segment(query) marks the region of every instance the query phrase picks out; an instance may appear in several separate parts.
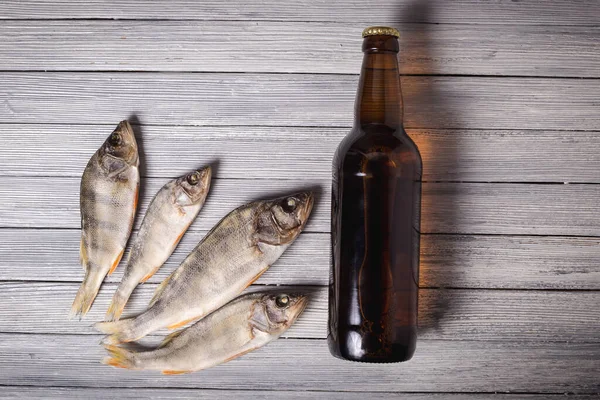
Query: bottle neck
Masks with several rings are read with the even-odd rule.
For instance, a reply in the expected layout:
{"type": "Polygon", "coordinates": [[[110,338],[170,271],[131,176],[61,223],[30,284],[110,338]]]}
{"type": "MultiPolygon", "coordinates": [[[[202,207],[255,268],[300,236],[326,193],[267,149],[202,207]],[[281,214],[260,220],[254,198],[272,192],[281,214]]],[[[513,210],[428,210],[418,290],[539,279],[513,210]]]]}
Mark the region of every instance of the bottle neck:
{"type": "Polygon", "coordinates": [[[364,127],[368,125],[384,125],[395,131],[402,126],[403,110],[403,105],[397,56],[398,50],[398,41],[394,36],[369,36],[364,39],[363,46],[364,57],[355,106],[355,127],[364,127]]]}

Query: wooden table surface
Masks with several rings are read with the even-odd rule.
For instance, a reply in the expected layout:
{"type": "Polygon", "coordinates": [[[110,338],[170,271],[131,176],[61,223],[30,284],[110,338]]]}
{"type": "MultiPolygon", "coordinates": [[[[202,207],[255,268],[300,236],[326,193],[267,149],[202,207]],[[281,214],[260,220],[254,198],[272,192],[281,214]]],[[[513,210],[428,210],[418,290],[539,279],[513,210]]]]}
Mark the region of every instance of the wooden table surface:
{"type": "Polygon", "coordinates": [[[191,1],[3,0],[0,7],[0,398],[280,398],[375,399],[391,397],[413,399],[473,399],[560,398],[565,392],[583,398],[600,393],[600,1],[408,0],[191,1]],[[166,266],[136,292],[126,313],[141,312],[153,291],[213,225],[230,210],[246,201],[303,188],[314,188],[318,202],[304,234],[251,289],[272,285],[299,285],[314,293],[310,307],[283,339],[230,363],[195,374],[172,376],[110,368],[99,363],[104,353],[92,324],[102,318],[124,267],[107,279],[89,315],[81,321],[67,321],[67,314],[84,272],[79,264],[79,182],[85,163],[121,119],[132,120],[142,152],[141,217],[155,191],[169,179],[208,162],[215,167],[213,187],[204,209],[166,266]],[[374,365],[343,362],[330,356],[326,344],[330,178],[332,153],[351,125],[354,96],[362,58],[360,33],[365,26],[391,24],[401,31],[400,59],[407,131],[420,147],[424,163],[419,343],[414,360],[404,364],[374,365]]]}

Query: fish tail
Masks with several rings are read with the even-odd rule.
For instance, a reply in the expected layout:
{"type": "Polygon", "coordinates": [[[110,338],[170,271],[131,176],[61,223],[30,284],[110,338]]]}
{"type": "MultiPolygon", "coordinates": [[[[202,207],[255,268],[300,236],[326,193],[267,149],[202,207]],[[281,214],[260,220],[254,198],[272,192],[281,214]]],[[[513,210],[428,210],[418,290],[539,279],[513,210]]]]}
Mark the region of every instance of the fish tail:
{"type": "Polygon", "coordinates": [[[78,315],[82,317],[88,312],[98,293],[100,287],[104,278],[101,272],[96,269],[90,268],[88,267],[83,281],[77,293],[70,312],[69,315],[69,319],[71,319],[78,315]]]}
{"type": "Polygon", "coordinates": [[[121,294],[116,291],[107,311],[105,318],[105,321],[109,322],[114,321],[118,321],[121,315],[128,300],[128,297],[121,294]]]}
{"type": "Polygon", "coordinates": [[[102,344],[113,345],[134,341],[146,335],[143,333],[136,332],[136,318],[130,318],[111,322],[100,322],[95,324],[94,327],[98,330],[108,335],[102,340],[102,344]]]}
{"type": "Polygon", "coordinates": [[[113,345],[104,345],[109,354],[109,356],[103,359],[102,362],[104,364],[119,368],[132,369],[139,369],[137,362],[136,353],[130,350],[120,347],[113,345]]]}
{"type": "Polygon", "coordinates": [[[130,296],[132,292],[135,287],[131,289],[125,285],[125,281],[126,277],[125,276],[115,292],[106,314],[105,321],[118,321],[130,296]]]}

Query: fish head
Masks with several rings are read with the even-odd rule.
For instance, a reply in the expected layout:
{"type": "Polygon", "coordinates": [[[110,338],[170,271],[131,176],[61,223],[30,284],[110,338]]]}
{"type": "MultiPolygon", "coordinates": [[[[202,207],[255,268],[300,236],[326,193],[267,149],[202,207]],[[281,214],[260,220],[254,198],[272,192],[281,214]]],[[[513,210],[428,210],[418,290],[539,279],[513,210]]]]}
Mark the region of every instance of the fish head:
{"type": "Polygon", "coordinates": [[[276,245],[282,245],[291,243],[300,233],[303,229],[311,213],[314,202],[314,195],[309,191],[297,193],[265,202],[265,209],[259,214],[257,232],[261,242],[276,245]]]}
{"type": "Polygon", "coordinates": [[[106,140],[100,150],[103,163],[109,165],[111,159],[116,165],[125,163],[128,165],[137,167],[139,163],[138,148],[134,133],[132,128],[128,121],[125,120],[120,122],[116,128],[106,140]]]}
{"type": "Polygon", "coordinates": [[[199,204],[203,203],[209,191],[211,182],[212,172],[211,167],[208,166],[187,174],[177,179],[175,184],[176,190],[176,200],[179,205],[184,206],[199,204]]]}
{"type": "Polygon", "coordinates": [[[305,294],[297,293],[276,292],[263,295],[259,301],[258,316],[256,311],[253,316],[254,322],[258,322],[254,326],[267,333],[274,335],[279,335],[289,328],[296,320],[306,307],[308,303],[308,298],[305,294]]]}

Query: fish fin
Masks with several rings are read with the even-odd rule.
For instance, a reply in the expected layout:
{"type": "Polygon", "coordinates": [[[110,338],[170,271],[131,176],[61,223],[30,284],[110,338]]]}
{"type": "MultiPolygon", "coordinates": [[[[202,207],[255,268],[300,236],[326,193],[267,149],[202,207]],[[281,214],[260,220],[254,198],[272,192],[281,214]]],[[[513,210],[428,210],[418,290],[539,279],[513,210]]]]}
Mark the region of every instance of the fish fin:
{"type": "Polygon", "coordinates": [[[182,330],[171,333],[165,337],[165,338],[160,344],[157,348],[161,348],[165,346],[178,336],[184,331],[182,330]]]}
{"type": "Polygon", "coordinates": [[[97,295],[105,276],[101,274],[101,272],[96,269],[92,269],[88,268],[83,281],[76,295],[69,314],[69,319],[71,319],[78,315],[84,316],[89,310],[97,295]]]}
{"type": "Polygon", "coordinates": [[[162,374],[167,375],[173,375],[184,374],[194,372],[194,371],[176,370],[164,370],[163,369],[162,374]]]}
{"type": "Polygon", "coordinates": [[[133,332],[135,317],[122,320],[109,322],[99,322],[93,325],[99,331],[108,335],[101,342],[102,344],[109,345],[115,345],[120,343],[131,342],[140,338],[134,335],[133,332]]]}
{"type": "Polygon", "coordinates": [[[117,267],[120,262],[122,257],[124,253],[124,248],[119,254],[113,263],[108,273],[108,275],[111,275],[117,267]]]}
{"type": "Polygon", "coordinates": [[[155,292],[150,302],[148,307],[149,307],[153,306],[160,296],[164,290],[171,278],[173,274],[173,273],[170,275],[162,282],[160,284],[155,291],[155,292]]]}
{"type": "Polygon", "coordinates": [[[154,268],[153,267],[152,271],[151,271],[140,280],[140,283],[144,283],[149,279],[159,270],[160,266],[158,266],[154,268]]]}
{"type": "Polygon", "coordinates": [[[231,361],[244,355],[257,349],[259,347],[252,347],[230,357],[224,360],[223,363],[225,363],[231,361]]]}
{"type": "Polygon", "coordinates": [[[100,163],[102,167],[106,172],[107,174],[106,176],[110,178],[114,178],[116,177],[126,170],[130,166],[124,160],[115,157],[111,155],[106,155],[100,159],[100,163]]]}
{"type": "Polygon", "coordinates": [[[83,235],[82,235],[80,243],[80,262],[85,271],[86,269],[87,271],[88,258],[84,239],[83,235]]]}
{"type": "Polygon", "coordinates": [[[263,273],[269,268],[267,267],[262,271],[258,273],[255,277],[253,277],[245,287],[244,289],[248,287],[258,280],[263,273]]]}
{"type": "Polygon", "coordinates": [[[182,238],[186,232],[186,231],[189,226],[189,224],[177,237],[175,241],[174,240],[173,248],[177,247],[182,238]]]}
{"type": "Polygon", "coordinates": [[[135,215],[137,209],[139,197],[139,182],[136,188],[135,196],[133,206],[133,214],[135,215]]]}
{"type": "Polygon", "coordinates": [[[196,316],[198,317],[193,317],[180,322],[176,323],[172,325],[167,326],[167,329],[171,330],[176,329],[182,327],[190,322],[201,318],[203,316],[196,316]]]}
{"type": "Polygon", "coordinates": [[[113,345],[106,345],[105,348],[109,352],[110,356],[105,358],[101,363],[109,365],[119,368],[132,369],[137,369],[135,359],[135,353],[129,350],[113,345]]]}

